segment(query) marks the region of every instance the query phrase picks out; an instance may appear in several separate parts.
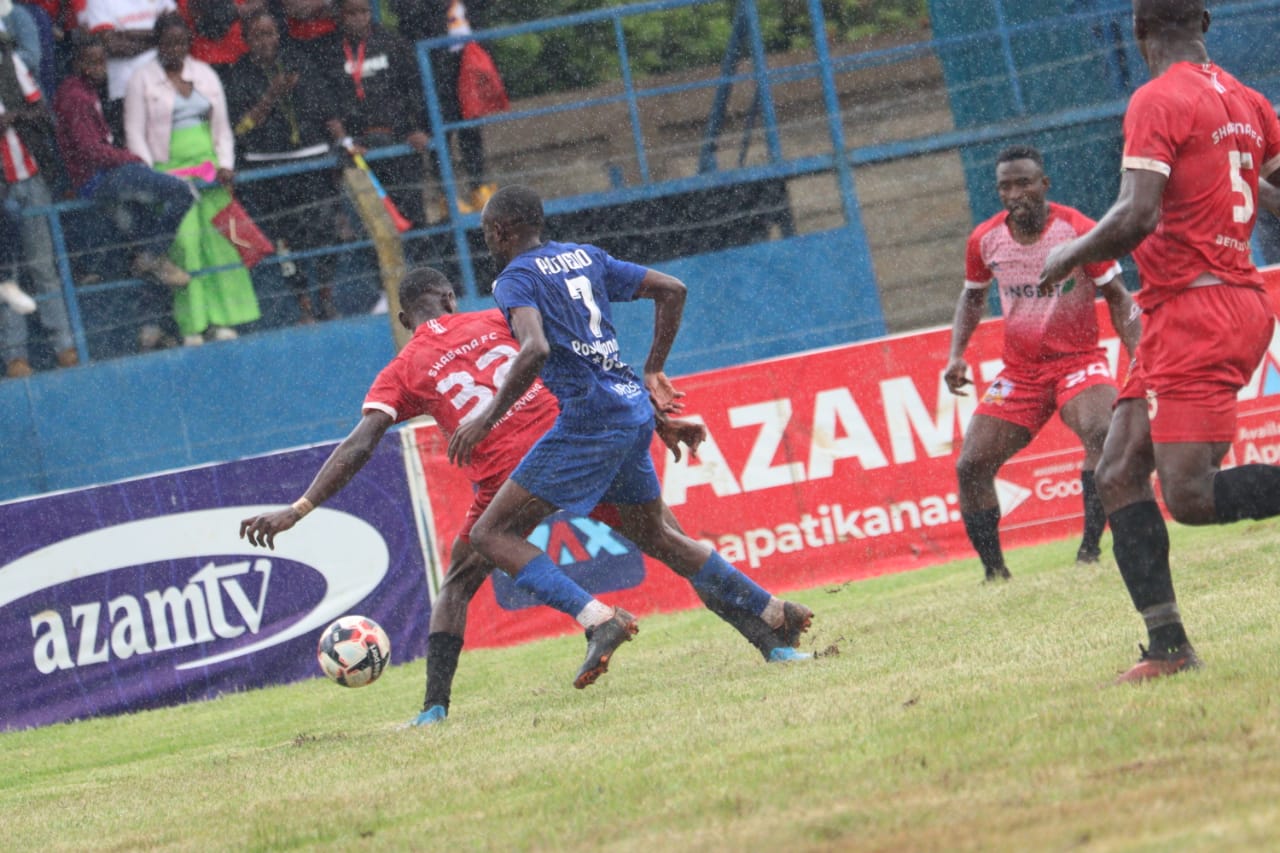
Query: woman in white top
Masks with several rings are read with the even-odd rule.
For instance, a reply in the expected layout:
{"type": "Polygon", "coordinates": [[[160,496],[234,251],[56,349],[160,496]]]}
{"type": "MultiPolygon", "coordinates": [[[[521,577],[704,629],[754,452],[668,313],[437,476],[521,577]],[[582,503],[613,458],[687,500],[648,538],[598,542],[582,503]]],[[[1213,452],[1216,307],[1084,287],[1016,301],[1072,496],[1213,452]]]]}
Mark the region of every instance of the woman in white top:
{"type": "Polygon", "coordinates": [[[220,185],[203,190],[199,201],[185,217],[170,251],[170,258],[193,275],[190,285],[175,292],[175,318],[188,346],[202,343],[206,333],[218,341],[236,337],[235,326],[258,320],[260,313],[251,278],[235,249],[210,222],[229,202],[234,163],[234,142],[222,86],[212,67],[189,56],[191,34],[183,17],[169,12],[156,20],[157,59],[138,69],[130,79],[125,99],[126,140],[129,149],[158,170],[190,174],[212,169],[220,185]],[[203,274],[197,271],[233,267],[203,274]]]}

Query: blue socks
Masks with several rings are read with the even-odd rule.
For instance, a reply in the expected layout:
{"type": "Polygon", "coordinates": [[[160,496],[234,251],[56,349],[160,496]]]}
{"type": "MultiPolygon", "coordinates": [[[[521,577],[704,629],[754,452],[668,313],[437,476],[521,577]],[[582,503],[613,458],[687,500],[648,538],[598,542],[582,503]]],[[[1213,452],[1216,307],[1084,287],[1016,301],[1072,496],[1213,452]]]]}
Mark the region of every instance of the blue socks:
{"type": "Polygon", "coordinates": [[[702,568],[689,579],[694,588],[708,597],[719,600],[730,606],[757,615],[761,614],[771,599],[771,595],[748,577],[735,568],[716,552],[714,550],[702,568]]]}
{"type": "Polygon", "coordinates": [[[576,618],[594,598],[564,574],[545,553],[535,557],[521,569],[515,580],[516,586],[536,598],[541,602],[570,616],[576,618]]]}

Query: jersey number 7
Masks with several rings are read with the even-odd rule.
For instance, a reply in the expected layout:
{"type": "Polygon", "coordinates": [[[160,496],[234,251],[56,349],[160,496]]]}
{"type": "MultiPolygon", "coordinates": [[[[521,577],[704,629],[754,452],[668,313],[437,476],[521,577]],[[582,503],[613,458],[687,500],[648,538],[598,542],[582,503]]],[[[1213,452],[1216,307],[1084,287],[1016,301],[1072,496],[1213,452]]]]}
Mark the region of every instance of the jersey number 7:
{"type": "Polygon", "coordinates": [[[589,325],[591,333],[597,338],[602,337],[601,312],[595,300],[590,280],[584,276],[576,276],[565,279],[565,283],[572,298],[584,302],[590,317],[589,325]]]}

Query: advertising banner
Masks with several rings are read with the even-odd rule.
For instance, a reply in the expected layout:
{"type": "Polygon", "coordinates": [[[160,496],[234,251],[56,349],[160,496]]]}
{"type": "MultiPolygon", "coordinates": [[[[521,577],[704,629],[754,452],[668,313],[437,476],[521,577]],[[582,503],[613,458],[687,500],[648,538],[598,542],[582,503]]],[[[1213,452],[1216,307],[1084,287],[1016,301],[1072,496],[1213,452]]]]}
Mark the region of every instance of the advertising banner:
{"type": "Polygon", "coordinates": [[[275,540],[275,550],[256,549],[237,536],[241,519],[287,504],[301,494],[334,446],[330,444],[0,505],[0,666],[6,674],[6,688],[0,695],[0,729],[13,729],[212,697],[221,693],[317,676],[316,647],[321,630],[336,617],[355,612],[380,622],[391,638],[393,662],[423,655],[429,612],[424,561],[398,436],[384,441],[364,470],[342,493],[275,540]]]}
{"type": "MultiPolygon", "coordinates": [[[[942,379],[951,337],[946,327],[774,359],[677,379],[689,412],[707,426],[709,437],[696,458],[677,461],[655,440],[654,452],[666,499],[684,528],[773,592],[843,582],[974,556],[960,517],[954,468],[965,431],[981,393],[1001,369],[1002,322],[997,318],[981,324],[966,354],[979,386],[966,397],[951,396],[942,379]]],[[[1018,546],[1063,539],[1063,561],[1073,561],[1084,515],[1080,474],[1083,453],[1077,439],[1056,416],[1030,445],[1004,466],[997,477],[1002,539],[1016,576],[1018,546]]],[[[533,534],[559,564],[590,591],[640,614],[699,605],[688,585],[663,566],[640,556],[628,542],[594,521],[560,515],[533,534]]],[[[511,581],[500,575],[477,594],[469,621],[467,646],[500,645],[578,629],[570,619],[507,593],[511,581]]],[[[1227,463],[1280,460],[1280,336],[1242,396],[1239,438],[1227,463]]],[[[416,434],[442,564],[471,498],[470,487],[447,462],[439,431],[427,426],[416,434]]],[[[1096,306],[1112,376],[1116,375],[1122,348],[1111,327],[1104,301],[1096,306]]]]}

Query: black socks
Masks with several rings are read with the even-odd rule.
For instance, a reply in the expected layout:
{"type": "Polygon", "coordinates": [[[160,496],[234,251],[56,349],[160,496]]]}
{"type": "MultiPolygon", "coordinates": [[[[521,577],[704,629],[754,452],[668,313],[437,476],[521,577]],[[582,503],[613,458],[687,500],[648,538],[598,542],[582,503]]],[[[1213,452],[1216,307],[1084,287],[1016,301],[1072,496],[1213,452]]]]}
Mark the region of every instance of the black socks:
{"type": "Polygon", "coordinates": [[[967,534],[980,558],[989,577],[1005,568],[998,532],[998,526],[1001,516],[999,506],[974,512],[962,513],[962,517],[967,534]]]}
{"type": "Polygon", "coordinates": [[[1262,464],[1249,464],[1218,472],[1214,478],[1213,485],[1215,509],[1220,524],[1246,519],[1263,519],[1280,515],[1280,467],[1262,464]]]}
{"type": "Polygon", "coordinates": [[[429,634],[427,652],[427,676],[425,700],[423,707],[424,711],[436,705],[443,706],[447,712],[450,703],[452,682],[454,677],[463,643],[463,638],[456,635],[439,632],[429,634]]]}
{"type": "Polygon", "coordinates": [[[1175,648],[1187,641],[1176,603],[1169,563],[1169,542],[1166,524],[1155,501],[1140,501],[1113,512],[1109,517],[1114,541],[1114,554],[1121,574],[1135,607],[1142,615],[1147,626],[1151,648],[1164,651],[1175,648]]]}
{"type": "Polygon", "coordinates": [[[1081,476],[1084,517],[1084,528],[1080,550],[1092,554],[1099,552],[1099,542],[1107,522],[1106,514],[1096,487],[1094,471],[1082,471],[1081,476]]]}

